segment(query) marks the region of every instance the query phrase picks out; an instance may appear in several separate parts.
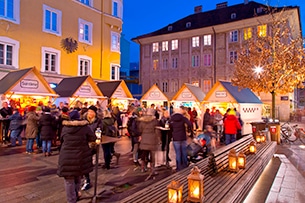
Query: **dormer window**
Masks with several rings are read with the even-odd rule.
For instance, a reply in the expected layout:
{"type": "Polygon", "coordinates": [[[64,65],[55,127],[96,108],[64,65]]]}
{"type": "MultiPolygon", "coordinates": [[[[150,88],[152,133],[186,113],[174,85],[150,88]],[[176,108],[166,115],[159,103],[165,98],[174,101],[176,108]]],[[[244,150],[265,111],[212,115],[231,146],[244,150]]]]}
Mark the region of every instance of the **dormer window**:
{"type": "Polygon", "coordinates": [[[174,26],[169,25],[171,26],[168,26],[168,31],[172,31],[173,27],[174,26]]]}
{"type": "Polygon", "coordinates": [[[261,7],[257,8],[257,13],[259,13],[257,14],[262,13],[263,9],[264,8],[261,7]]]}
{"type": "Polygon", "coordinates": [[[231,19],[236,19],[236,13],[232,13],[231,15],[231,19]]]}
{"type": "Polygon", "coordinates": [[[187,22],[186,24],[186,28],[190,28],[191,26],[191,22],[187,22]]]}

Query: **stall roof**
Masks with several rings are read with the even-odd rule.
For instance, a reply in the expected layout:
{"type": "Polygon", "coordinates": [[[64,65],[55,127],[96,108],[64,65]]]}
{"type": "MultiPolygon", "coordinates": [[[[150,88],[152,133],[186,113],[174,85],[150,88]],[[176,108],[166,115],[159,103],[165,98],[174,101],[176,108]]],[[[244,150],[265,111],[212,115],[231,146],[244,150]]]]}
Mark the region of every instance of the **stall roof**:
{"type": "Polygon", "coordinates": [[[173,100],[177,100],[181,93],[186,89],[196,98],[197,102],[202,102],[205,97],[205,95],[203,91],[202,91],[200,87],[190,84],[186,83],[184,83],[182,87],[179,90],[174,96],[172,99],[173,100]]]}
{"type": "Polygon", "coordinates": [[[85,82],[88,82],[93,89],[95,91],[96,95],[83,95],[87,97],[93,96],[91,97],[103,97],[103,95],[99,88],[97,86],[94,81],[90,75],[86,76],[82,76],[65,78],[61,81],[55,89],[55,90],[60,97],[65,97],[82,96],[80,95],[75,95],[80,89],[85,82]]]}
{"type": "Polygon", "coordinates": [[[237,86],[234,86],[230,83],[232,82],[224,81],[218,81],[212,88],[206,96],[204,100],[209,101],[211,96],[212,96],[219,87],[220,86],[221,86],[226,89],[229,94],[235,99],[237,103],[257,103],[261,104],[262,103],[260,99],[248,88],[239,89],[237,86]]]}
{"type": "MultiPolygon", "coordinates": [[[[48,83],[40,73],[41,72],[37,71],[35,67],[30,67],[32,68],[28,68],[14,71],[10,72],[0,80],[0,94],[7,94],[11,92],[11,93],[20,94],[35,95],[54,96],[58,96],[54,91],[49,85],[48,83]],[[32,91],[27,91],[23,92],[20,87],[17,87],[18,83],[19,83],[23,80],[27,79],[28,75],[32,79],[36,79],[35,84],[39,84],[39,82],[43,85],[42,89],[38,89],[41,90],[45,90],[42,92],[36,91],[30,92],[32,91]]],[[[28,88],[31,89],[35,89],[33,88],[28,88]]]]}
{"type": "Polygon", "coordinates": [[[164,94],[156,84],[154,84],[141,98],[141,100],[156,100],[165,101],[169,101],[168,97],[164,94]],[[152,91],[155,91],[153,92],[158,94],[155,94],[151,95],[152,91]]]}
{"type": "MultiPolygon", "coordinates": [[[[103,94],[109,98],[118,98],[116,94],[115,96],[116,91],[121,87],[122,88],[124,92],[127,97],[126,99],[129,98],[133,98],[133,97],[128,88],[124,80],[119,80],[121,81],[111,81],[101,82],[97,83],[98,88],[100,89],[103,94]]],[[[121,98],[123,99],[122,96],[121,98]]]]}

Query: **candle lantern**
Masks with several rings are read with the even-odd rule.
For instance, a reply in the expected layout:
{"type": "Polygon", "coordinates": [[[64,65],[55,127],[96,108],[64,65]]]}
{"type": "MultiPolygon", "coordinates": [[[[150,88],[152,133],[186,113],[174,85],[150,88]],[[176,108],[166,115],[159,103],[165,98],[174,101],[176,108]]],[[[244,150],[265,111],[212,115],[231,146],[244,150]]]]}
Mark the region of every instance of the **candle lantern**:
{"type": "Polygon", "coordinates": [[[95,132],[96,138],[97,136],[96,143],[96,144],[100,144],[101,142],[101,134],[102,132],[100,128],[97,128],[95,132]]]}
{"type": "Polygon", "coordinates": [[[254,141],[253,141],[251,142],[250,143],[249,147],[249,151],[251,154],[255,154],[256,152],[256,145],[254,141]]]}
{"type": "Polygon", "coordinates": [[[182,196],[183,184],[182,184],[178,181],[173,181],[167,186],[168,194],[168,203],[181,203],[182,201],[182,196]]]}
{"type": "Polygon", "coordinates": [[[236,172],[238,172],[238,160],[235,149],[231,149],[228,155],[228,163],[229,161],[228,165],[229,165],[228,167],[229,171],[236,172]]]}
{"type": "Polygon", "coordinates": [[[241,169],[245,169],[246,161],[246,156],[245,155],[241,150],[238,155],[238,168],[241,169]]]}
{"type": "Polygon", "coordinates": [[[204,197],[204,183],[203,178],[204,180],[204,175],[201,174],[199,169],[196,165],[191,171],[191,174],[187,177],[188,181],[188,197],[186,201],[203,203],[204,197]]]}
{"type": "Polygon", "coordinates": [[[255,137],[255,139],[257,143],[261,143],[261,135],[262,134],[258,133],[257,134],[255,137]]]}
{"type": "Polygon", "coordinates": [[[262,143],[266,142],[266,137],[264,133],[262,131],[261,136],[261,141],[262,143]]]}

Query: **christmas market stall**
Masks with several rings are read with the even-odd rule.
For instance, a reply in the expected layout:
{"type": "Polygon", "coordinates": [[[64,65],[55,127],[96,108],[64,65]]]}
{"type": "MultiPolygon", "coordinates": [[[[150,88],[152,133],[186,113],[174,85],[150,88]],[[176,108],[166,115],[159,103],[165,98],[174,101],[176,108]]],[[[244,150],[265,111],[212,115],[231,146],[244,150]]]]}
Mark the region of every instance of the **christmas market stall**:
{"type": "Polygon", "coordinates": [[[108,105],[109,103],[112,107],[117,106],[118,106],[121,111],[125,111],[128,109],[128,105],[135,101],[125,82],[122,80],[118,81],[111,81],[101,82],[97,83],[97,85],[100,90],[108,99],[108,105]]]}
{"type": "Polygon", "coordinates": [[[40,73],[35,67],[31,67],[33,68],[28,68],[14,71],[10,72],[4,77],[0,80],[0,84],[1,104],[5,101],[9,102],[10,105],[14,108],[19,108],[21,115],[26,106],[38,106],[38,103],[41,102],[45,105],[50,101],[53,103],[54,98],[58,96],[40,73]]]}
{"type": "Polygon", "coordinates": [[[261,121],[262,113],[262,102],[250,89],[246,88],[240,89],[236,86],[233,86],[230,82],[224,81],[217,81],[210,91],[207,94],[204,100],[204,107],[212,109],[212,108],[219,109],[222,114],[224,114],[228,108],[234,109],[235,108],[240,114],[242,120],[244,124],[242,133],[245,134],[252,133],[252,129],[251,122],[261,121]]]}
{"type": "Polygon", "coordinates": [[[169,102],[168,104],[169,99],[168,98],[160,89],[155,83],[142,97],[140,100],[142,105],[146,107],[150,107],[152,105],[150,104],[155,104],[157,106],[162,106],[166,108],[168,108],[169,102]]]}
{"type": "Polygon", "coordinates": [[[64,102],[68,103],[70,107],[74,107],[72,106],[76,104],[76,101],[87,102],[88,102],[88,106],[93,105],[95,105],[98,100],[102,108],[106,108],[107,104],[107,100],[106,99],[90,75],[87,76],[83,76],[64,78],[58,85],[55,89],[56,93],[60,96],[56,99],[56,103],[64,102]]]}

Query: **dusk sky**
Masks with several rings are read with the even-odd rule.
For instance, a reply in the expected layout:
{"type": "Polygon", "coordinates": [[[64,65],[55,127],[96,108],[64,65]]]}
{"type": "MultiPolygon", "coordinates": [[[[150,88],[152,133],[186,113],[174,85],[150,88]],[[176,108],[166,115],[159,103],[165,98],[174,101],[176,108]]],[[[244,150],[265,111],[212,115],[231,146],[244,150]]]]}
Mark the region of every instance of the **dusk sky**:
{"type": "MultiPolygon", "coordinates": [[[[217,0],[213,1],[207,0],[124,0],[123,17],[123,30],[122,34],[124,34],[125,38],[129,40],[140,35],[148,33],[159,29],[165,26],[178,20],[194,13],[194,7],[197,6],[202,5],[203,12],[215,9],[217,4],[227,1],[229,6],[242,3],[245,1],[243,0],[217,0]]],[[[303,36],[305,36],[305,31],[304,27],[305,19],[305,0],[255,0],[255,2],[266,4],[266,2],[270,2],[268,4],[272,6],[300,6],[301,14],[301,23],[303,31],[303,36]]],[[[131,41],[131,62],[139,61],[139,46],[135,43],[131,41]]]]}

